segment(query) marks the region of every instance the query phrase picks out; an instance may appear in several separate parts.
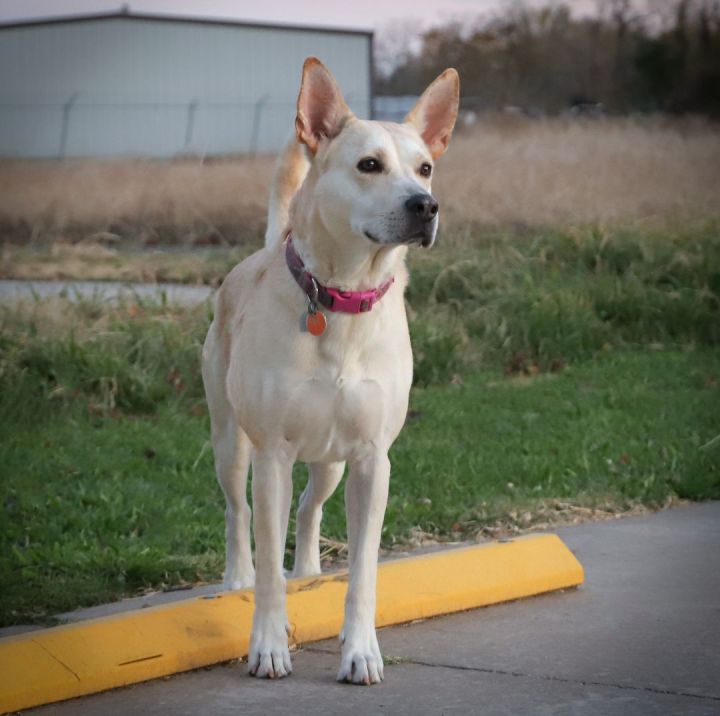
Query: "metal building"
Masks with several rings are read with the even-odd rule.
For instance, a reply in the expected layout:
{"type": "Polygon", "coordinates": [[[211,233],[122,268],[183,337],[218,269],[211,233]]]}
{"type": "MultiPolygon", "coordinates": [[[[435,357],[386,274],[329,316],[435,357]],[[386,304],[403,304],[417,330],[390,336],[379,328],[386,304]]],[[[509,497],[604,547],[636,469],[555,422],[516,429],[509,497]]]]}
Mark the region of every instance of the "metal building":
{"type": "Polygon", "coordinates": [[[371,31],[301,27],[138,14],[123,12],[0,25],[0,157],[61,157],[137,155],[163,157],[190,154],[262,153],[277,150],[292,128],[303,59],[311,55],[319,56],[335,74],[349,105],[358,116],[369,117],[372,111],[372,35],[371,31]]]}

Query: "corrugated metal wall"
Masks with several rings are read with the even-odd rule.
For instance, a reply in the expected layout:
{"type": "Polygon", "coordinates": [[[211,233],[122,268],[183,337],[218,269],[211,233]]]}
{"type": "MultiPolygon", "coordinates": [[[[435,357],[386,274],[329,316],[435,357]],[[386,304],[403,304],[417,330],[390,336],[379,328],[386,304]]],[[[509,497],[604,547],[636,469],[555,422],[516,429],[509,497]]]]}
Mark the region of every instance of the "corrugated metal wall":
{"type": "Polygon", "coordinates": [[[0,28],[0,156],[27,157],[137,155],[165,157],[188,153],[207,154],[267,152],[276,150],[291,130],[303,59],[311,54],[320,57],[335,75],[351,108],[360,116],[368,117],[371,105],[371,36],[367,34],[125,17],[116,17],[17,27],[0,28]]]}

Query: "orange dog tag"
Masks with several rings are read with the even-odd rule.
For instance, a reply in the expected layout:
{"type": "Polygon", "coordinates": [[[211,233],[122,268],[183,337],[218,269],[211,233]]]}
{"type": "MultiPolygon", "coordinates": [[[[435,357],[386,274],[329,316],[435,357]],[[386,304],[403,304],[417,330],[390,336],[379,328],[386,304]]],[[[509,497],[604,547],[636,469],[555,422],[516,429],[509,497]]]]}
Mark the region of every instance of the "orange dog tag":
{"type": "Polygon", "coordinates": [[[327,325],[327,321],[324,314],[319,310],[313,313],[308,313],[306,319],[306,325],[308,332],[314,336],[320,336],[325,332],[327,325]]]}

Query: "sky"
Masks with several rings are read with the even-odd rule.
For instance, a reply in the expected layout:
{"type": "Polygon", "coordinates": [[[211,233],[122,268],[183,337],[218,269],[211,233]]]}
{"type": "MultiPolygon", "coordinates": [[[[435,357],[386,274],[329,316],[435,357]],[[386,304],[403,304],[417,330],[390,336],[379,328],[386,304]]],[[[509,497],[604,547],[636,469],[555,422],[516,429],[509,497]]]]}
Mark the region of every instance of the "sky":
{"type": "MultiPolygon", "coordinates": [[[[394,21],[407,21],[420,28],[484,13],[493,13],[513,3],[517,0],[357,0],[353,3],[346,0],[252,0],[128,0],[131,11],[270,22],[356,28],[377,30],[394,21]]],[[[0,0],[0,22],[39,17],[117,11],[124,3],[120,0],[0,0]]],[[[566,0],[566,4],[581,12],[591,9],[594,4],[593,0],[566,0]]],[[[547,0],[524,0],[527,6],[547,4],[547,0]]]]}

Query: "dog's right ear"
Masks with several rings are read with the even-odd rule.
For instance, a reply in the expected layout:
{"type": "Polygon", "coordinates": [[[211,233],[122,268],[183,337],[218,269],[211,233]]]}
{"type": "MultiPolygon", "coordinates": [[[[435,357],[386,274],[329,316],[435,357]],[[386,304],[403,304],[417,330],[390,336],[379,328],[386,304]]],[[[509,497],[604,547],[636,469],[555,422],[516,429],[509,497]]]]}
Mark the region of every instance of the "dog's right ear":
{"type": "Polygon", "coordinates": [[[316,153],[320,141],[324,138],[331,139],[339,134],[347,117],[352,114],[344,100],[340,90],[332,75],[319,59],[310,56],[304,62],[301,86],[297,102],[297,112],[295,124],[297,140],[306,144],[312,154],[316,153]]]}

